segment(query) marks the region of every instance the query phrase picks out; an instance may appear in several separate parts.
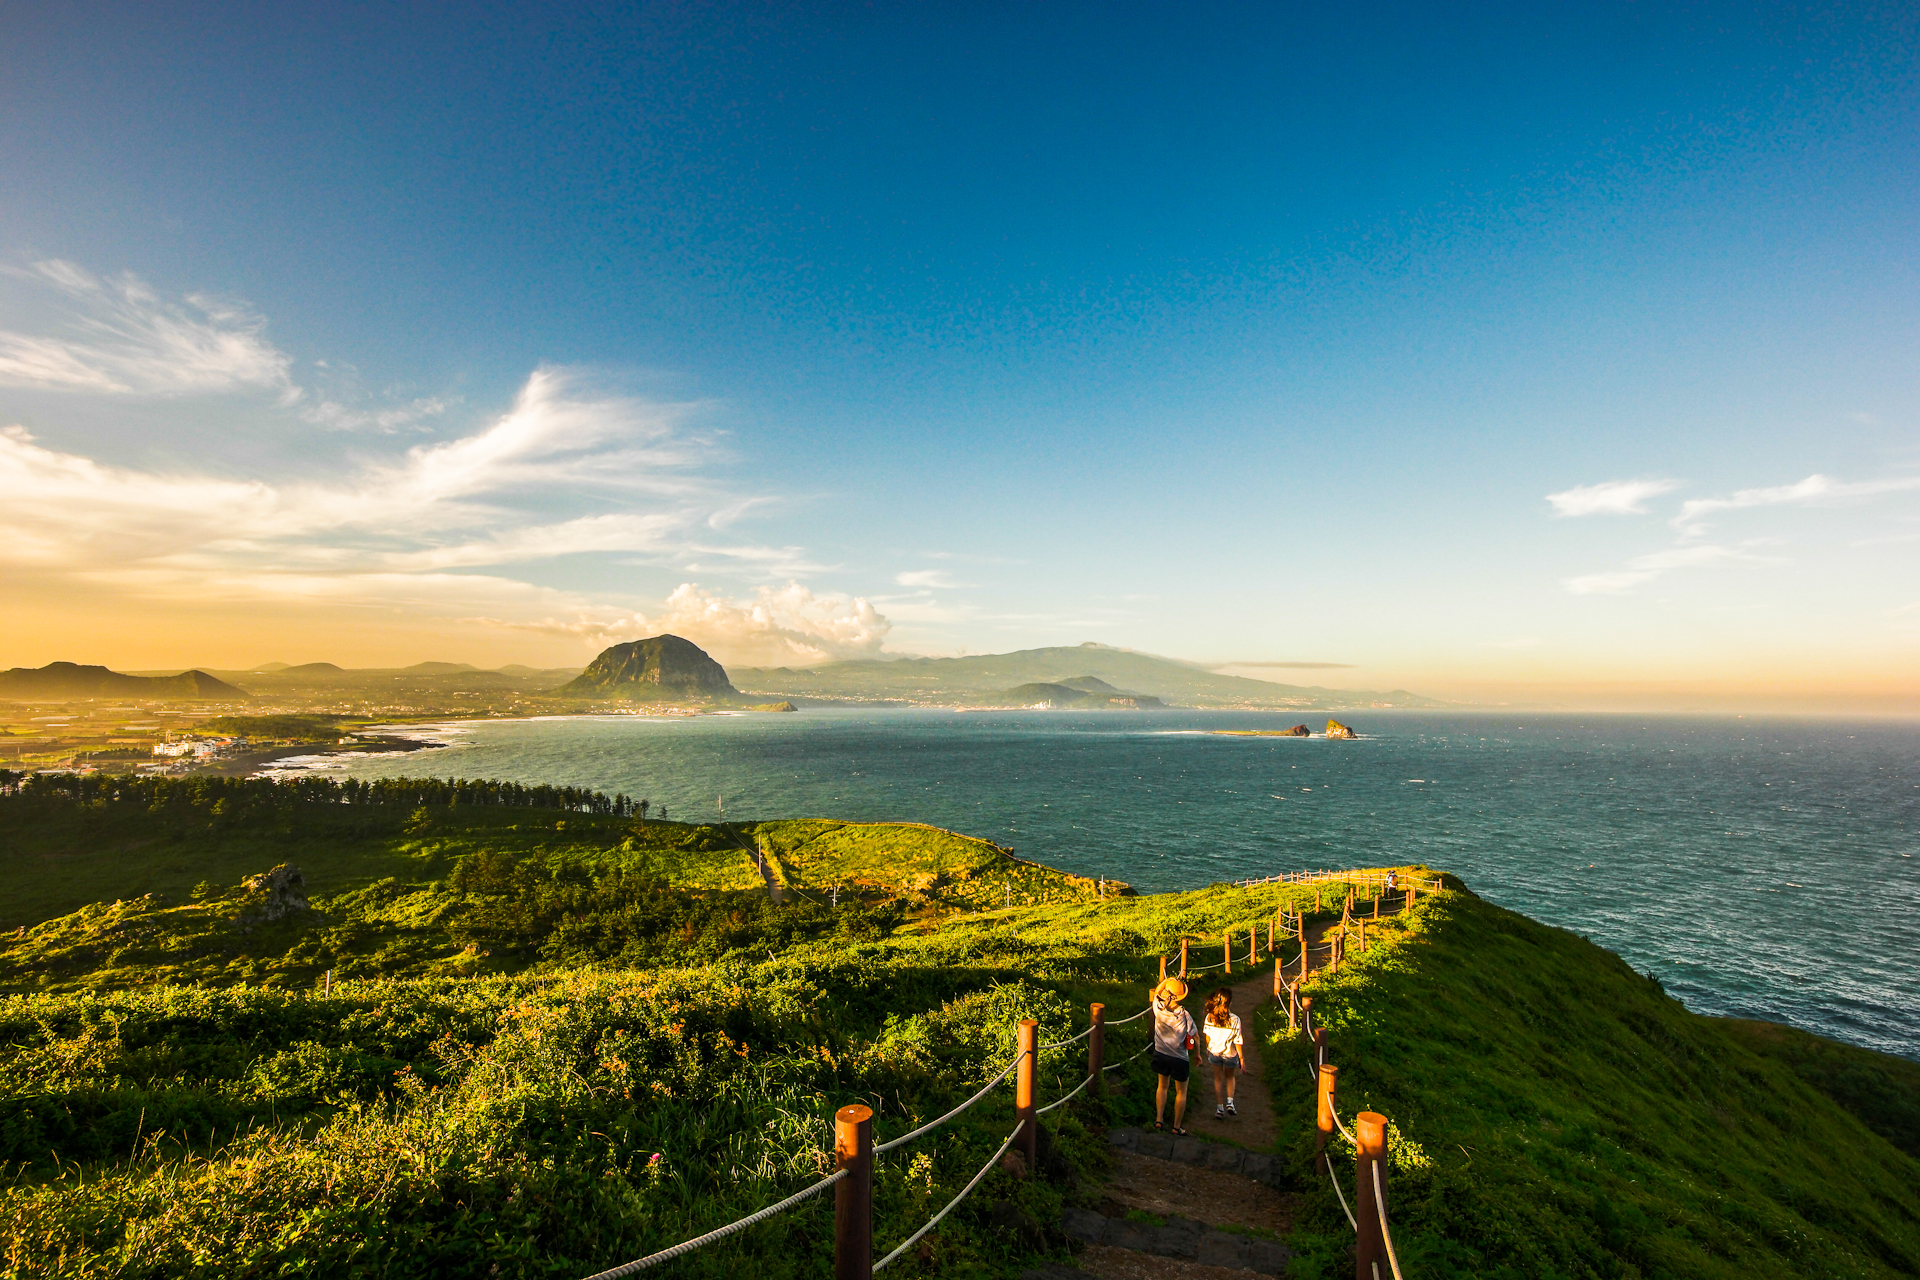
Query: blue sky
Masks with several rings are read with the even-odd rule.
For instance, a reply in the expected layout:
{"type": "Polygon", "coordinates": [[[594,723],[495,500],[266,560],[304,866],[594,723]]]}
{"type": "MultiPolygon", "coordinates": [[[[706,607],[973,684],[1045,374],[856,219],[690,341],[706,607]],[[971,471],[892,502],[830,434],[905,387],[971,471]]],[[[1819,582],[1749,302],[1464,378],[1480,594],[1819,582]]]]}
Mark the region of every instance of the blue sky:
{"type": "Polygon", "coordinates": [[[606,642],[669,627],[740,663],[1102,641],[1205,661],[1343,663],[1243,672],[1495,702],[1920,707],[1920,438],[1915,431],[1916,27],[1908,13],[1633,4],[1334,12],[1270,6],[345,7],[9,6],[0,27],[0,515],[10,607],[0,663],[578,662],[606,642]]]}

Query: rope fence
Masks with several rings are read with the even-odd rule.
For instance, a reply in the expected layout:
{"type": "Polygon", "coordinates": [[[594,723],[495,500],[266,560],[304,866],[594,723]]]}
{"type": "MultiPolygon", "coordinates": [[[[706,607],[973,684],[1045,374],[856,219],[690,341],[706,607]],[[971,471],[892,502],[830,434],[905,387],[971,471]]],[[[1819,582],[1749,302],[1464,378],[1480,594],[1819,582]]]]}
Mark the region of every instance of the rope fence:
{"type": "Polygon", "coordinates": [[[614,1280],[674,1259],[762,1222],[796,1206],[821,1191],[845,1179],[850,1171],[841,1169],[797,1193],[742,1219],[656,1253],[591,1276],[586,1280],[614,1280]]]}
{"type": "MultiPolygon", "coordinates": [[[[585,1279],[614,1280],[646,1270],[732,1236],[795,1207],[831,1186],[836,1188],[835,1277],[868,1277],[894,1263],[958,1207],[1018,1142],[1029,1170],[1035,1167],[1039,1117],[1062,1107],[1096,1084],[1103,1093],[1105,1074],[1136,1062],[1152,1050],[1152,1036],[1139,1051],[1118,1062],[1105,1063],[1105,1032],[1151,1015],[1152,1005],[1111,1023],[1104,1020],[1104,1005],[1094,1004],[1085,1030],[1057,1041],[1039,1044],[1036,1020],[1019,1023],[1017,1052],[975,1092],[949,1111],[883,1144],[872,1143],[872,1109],[858,1104],[841,1108],[835,1117],[835,1149],[840,1168],[802,1190],[722,1227],[585,1279]],[[1015,1077],[1016,1125],[994,1153],[940,1211],[877,1262],[872,1257],[872,1183],[874,1158],[907,1146],[945,1126],[983,1101],[1011,1074],[1015,1077]],[[1089,1040],[1087,1072],[1072,1089],[1045,1106],[1035,1106],[1039,1055],[1089,1040]]],[[[1289,987],[1289,1031],[1294,1028],[1296,1001],[1316,1050],[1307,1068],[1319,1092],[1320,1120],[1315,1159],[1327,1172],[1343,1212],[1356,1235],[1362,1275],[1380,1270],[1370,1257],[1385,1258],[1395,1280],[1403,1280],[1388,1228],[1384,1170],[1384,1118],[1362,1111],[1350,1131],[1333,1105],[1338,1068],[1325,1061],[1324,1032],[1312,1026],[1311,997],[1298,1001],[1298,986],[1312,973],[1314,953],[1325,952],[1331,968],[1339,963],[1351,924],[1364,946],[1366,918],[1354,916],[1355,886],[1379,884],[1372,917],[1378,919],[1387,880],[1386,872],[1296,872],[1238,883],[1244,886],[1278,883],[1308,884],[1345,883],[1347,891],[1332,941],[1313,942],[1307,935],[1306,911],[1290,913],[1293,923],[1281,934],[1278,913],[1268,928],[1268,952],[1275,965],[1275,997],[1280,996],[1285,962],[1279,957],[1279,939],[1298,940],[1298,977],[1289,987]],[[1324,1149],[1335,1130],[1355,1147],[1358,1212],[1349,1203],[1324,1149]]],[[[1189,939],[1180,943],[1180,977],[1233,969],[1236,930],[1224,934],[1220,963],[1189,966],[1189,939]]],[[[1416,894],[1440,889],[1438,881],[1395,880],[1410,907],[1416,894]]],[[[1258,930],[1247,928],[1247,965],[1258,964],[1258,930]]],[[[1161,977],[1167,976],[1167,958],[1160,958],[1161,977]]],[[[1325,908],[1316,892],[1316,915],[1325,908]]]]}
{"type": "Polygon", "coordinates": [[[1104,1005],[1094,1004],[1087,1029],[1044,1046],[1038,1042],[1036,1021],[1026,1019],[1017,1026],[1021,1044],[1013,1059],[1003,1065],[975,1093],[943,1115],[878,1146],[871,1142],[872,1111],[861,1104],[842,1108],[835,1116],[835,1144],[841,1167],[818,1182],[734,1222],[650,1255],[592,1275],[585,1280],[616,1280],[672,1260],[750,1228],[800,1204],[830,1186],[837,1186],[835,1275],[870,1275],[892,1263],[926,1236],[965,1199],[1017,1141],[1023,1144],[1027,1167],[1033,1167],[1039,1116],[1063,1107],[1110,1072],[1136,1061],[1150,1051],[1152,1042],[1119,1063],[1104,1063],[1105,1030],[1139,1020],[1152,1012],[1152,1005],[1113,1023],[1104,1021],[1104,1005]],[[996,1151],[949,1203],[892,1251],[871,1265],[871,1198],[873,1158],[904,1147],[946,1125],[987,1098],[998,1085],[1016,1072],[1016,1126],[996,1151]],[[1087,1071],[1075,1087],[1045,1107],[1035,1107],[1038,1054],[1091,1039],[1087,1071]]]}
{"type": "Polygon", "coordinates": [[[1395,1280],[1404,1280],[1392,1239],[1387,1204],[1386,1174],[1388,1122],[1384,1116],[1368,1111],[1357,1112],[1354,1126],[1350,1130],[1338,1114],[1337,1099],[1338,1066],[1327,1060],[1325,1029],[1313,1025],[1312,996],[1301,1001],[1301,1023],[1313,1048],[1305,1067],[1316,1088],[1317,1127],[1315,1161],[1327,1174],[1342,1211],[1356,1237],[1355,1254],[1356,1278],[1381,1280],[1383,1260],[1395,1280]],[[1353,1146],[1355,1155],[1356,1204],[1350,1206],[1327,1150],[1328,1143],[1336,1132],[1353,1146]]]}

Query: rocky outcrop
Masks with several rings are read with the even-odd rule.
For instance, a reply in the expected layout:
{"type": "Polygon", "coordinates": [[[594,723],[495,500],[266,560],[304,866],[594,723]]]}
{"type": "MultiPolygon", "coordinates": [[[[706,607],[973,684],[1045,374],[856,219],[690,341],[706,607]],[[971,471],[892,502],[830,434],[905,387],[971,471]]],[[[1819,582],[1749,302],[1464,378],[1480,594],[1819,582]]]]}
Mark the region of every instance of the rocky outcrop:
{"type": "Polygon", "coordinates": [[[792,713],[797,712],[797,707],[790,701],[781,701],[776,703],[760,704],[753,707],[753,711],[772,713],[792,713]]]}
{"type": "Polygon", "coordinates": [[[669,634],[613,646],[600,653],[579,677],[552,692],[554,696],[576,696],[652,701],[734,699],[740,697],[720,664],[692,642],[669,634]]]}
{"type": "Polygon", "coordinates": [[[241,886],[246,895],[245,916],[254,921],[271,922],[310,909],[304,886],[304,877],[300,869],[290,864],[281,864],[268,871],[246,877],[241,886]]]}
{"type": "Polygon", "coordinates": [[[1329,739],[1354,739],[1359,736],[1353,729],[1338,722],[1330,719],[1327,726],[1326,735],[1329,739]]]}
{"type": "Polygon", "coordinates": [[[1284,731],[1282,736],[1311,737],[1311,731],[1309,726],[1303,723],[1284,731]]]}

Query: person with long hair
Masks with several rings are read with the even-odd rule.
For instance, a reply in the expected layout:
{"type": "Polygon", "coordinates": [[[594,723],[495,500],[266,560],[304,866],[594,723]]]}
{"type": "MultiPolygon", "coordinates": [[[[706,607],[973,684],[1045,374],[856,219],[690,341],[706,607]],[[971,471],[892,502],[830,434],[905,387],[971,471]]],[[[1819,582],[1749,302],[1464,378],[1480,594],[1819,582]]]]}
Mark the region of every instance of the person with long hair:
{"type": "Polygon", "coordinates": [[[1162,1129],[1170,1082],[1175,1088],[1173,1135],[1185,1135],[1184,1116],[1187,1100],[1190,1059],[1199,1032],[1193,1017],[1182,1005],[1188,994],[1188,986],[1180,978],[1171,976],[1161,980],[1152,993],[1153,1033],[1150,1061],[1157,1077],[1155,1130],[1162,1129]]]}
{"type": "Polygon", "coordinates": [[[1230,1011],[1231,991],[1221,987],[1207,999],[1204,1030],[1208,1062],[1213,1068],[1214,1092],[1217,1101],[1215,1119],[1237,1116],[1234,1099],[1238,1074],[1244,1067],[1241,1019],[1230,1011]]]}

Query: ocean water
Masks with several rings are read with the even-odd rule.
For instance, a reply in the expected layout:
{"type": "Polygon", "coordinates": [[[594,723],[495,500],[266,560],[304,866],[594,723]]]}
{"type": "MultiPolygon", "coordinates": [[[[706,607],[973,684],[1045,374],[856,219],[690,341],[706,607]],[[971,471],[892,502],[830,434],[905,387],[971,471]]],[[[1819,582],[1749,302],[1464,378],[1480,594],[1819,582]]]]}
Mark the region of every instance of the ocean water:
{"type": "Polygon", "coordinates": [[[1920,1058],[1920,724],[1912,721],[1356,712],[1359,741],[1220,736],[1209,730],[1282,727],[1288,720],[1263,713],[974,713],[809,708],[801,713],[662,718],[615,716],[447,724],[432,732],[448,749],[310,763],[362,777],[428,774],[581,785],[650,799],[680,821],[804,816],[926,822],[993,839],[1028,857],[1074,872],[1120,878],[1147,892],[1306,868],[1420,861],[1461,875],[1482,896],[1610,947],[1698,1012],[1775,1020],[1911,1058],[1920,1058]]]}

